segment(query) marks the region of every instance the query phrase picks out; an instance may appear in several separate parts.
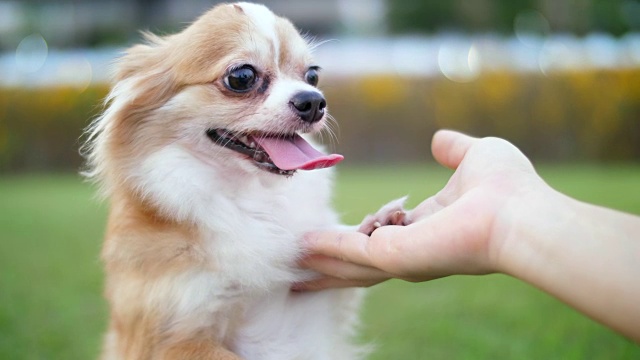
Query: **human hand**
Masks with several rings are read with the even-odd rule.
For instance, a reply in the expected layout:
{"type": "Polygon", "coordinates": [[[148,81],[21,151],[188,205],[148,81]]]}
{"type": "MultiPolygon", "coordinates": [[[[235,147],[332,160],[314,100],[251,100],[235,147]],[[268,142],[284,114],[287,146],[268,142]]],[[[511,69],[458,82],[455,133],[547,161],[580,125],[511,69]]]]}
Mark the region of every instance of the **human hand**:
{"type": "Polygon", "coordinates": [[[370,286],[391,278],[398,278],[415,282],[433,279],[455,274],[483,274],[501,271],[500,252],[509,233],[513,218],[517,217],[524,199],[542,196],[550,189],[535,172],[530,162],[516,147],[504,140],[495,138],[476,139],[453,131],[445,131],[435,133],[432,144],[432,151],[436,160],[443,165],[456,170],[446,186],[435,195],[427,199],[407,214],[412,224],[405,226],[384,226],[377,229],[369,236],[355,232],[318,232],[305,235],[305,246],[310,253],[301,262],[301,266],[319,272],[323,276],[311,281],[294,285],[295,290],[316,290],[335,287],[370,286]]]}
{"type": "Polygon", "coordinates": [[[584,203],[553,190],[537,175],[528,159],[508,141],[494,138],[477,139],[451,131],[439,131],[433,136],[432,152],[438,162],[456,171],[443,189],[406,214],[405,226],[383,226],[374,230],[370,236],[355,232],[319,232],[307,234],[304,241],[309,254],[301,262],[301,266],[318,271],[322,276],[309,282],[294,284],[292,290],[305,291],[340,287],[371,286],[392,277],[417,282],[458,274],[482,274],[501,272],[514,276],[554,296],[587,315],[640,343],[640,311],[637,304],[640,297],[640,268],[637,264],[640,257],[640,216],[584,203]]]}

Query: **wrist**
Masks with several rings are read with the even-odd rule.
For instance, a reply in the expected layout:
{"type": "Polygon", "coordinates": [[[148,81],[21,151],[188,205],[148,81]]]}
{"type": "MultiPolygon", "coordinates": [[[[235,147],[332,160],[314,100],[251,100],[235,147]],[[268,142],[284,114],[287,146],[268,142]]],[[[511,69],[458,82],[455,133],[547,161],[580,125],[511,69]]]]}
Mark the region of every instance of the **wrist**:
{"type": "Polygon", "coordinates": [[[507,201],[498,215],[492,233],[490,252],[496,271],[518,277],[541,266],[539,261],[544,258],[545,249],[553,239],[547,234],[558,234],[576,219],[577,206],[578,202],[554,190],[541,180],[538,184],[531,184],[507,201]]]}
{"type": "Polygon", "coordinates": [[[503,222],[509,225],[500,241],[496,241],[496,269],[530,284],[566,303],[594,319],[640,341],[640,331],[637,325],[640,321],[637,300],[640,296],[640,288],[637,284],[640,273],[637,265],[640,253],[638,238],[640,231],[640,220],[635,216],[581,202],[559,193],[547,186],[546,190],[532,192],[518,202],[504,207],[509,213],[503,222]]]}

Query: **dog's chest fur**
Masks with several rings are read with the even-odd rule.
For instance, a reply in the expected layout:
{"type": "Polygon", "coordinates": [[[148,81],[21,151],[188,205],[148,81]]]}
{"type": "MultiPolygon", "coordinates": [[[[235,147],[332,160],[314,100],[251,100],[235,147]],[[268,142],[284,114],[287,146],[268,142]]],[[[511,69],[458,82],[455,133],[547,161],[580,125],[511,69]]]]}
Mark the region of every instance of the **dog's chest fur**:
{"type": "Polygon", "coordinates": [[[244,286],[264,288],[283,282],[297,281],[291,269],[300,253],[299,244],[304,232],[338,227],[338,219],[331,207],[332,173],[330,169],[311,172],[299,172],[288,178],[266,174],[258,169],[244,176],[229,173],[222,167],[214,169],[200,166],[197,161],[184,156],[184,150],[178,147],[164,149],[148,159],[135,175],[146,190],[146,197],[151,200],[160,211],[170,218],[195,224],[197,229],[195,236],[199,237],[212,265],[225,276],[244,286]],[[160,161],[165,166],[156,166],[160,161]]]}
{"type": "Polygon", "coordinates": [[[220,267],[220,273],[215,275],[225,283],[223,291],[216,296],[234,305],[229,313],[237,313],[236,323],[229,322],[230,328],[226,335],[229,348],[245,358],[266,359],[325,359],[354,358],[344,331],[352,328],[357,316],[359,299],[355,290],[336,290],[310,294],[292,293],[289,289],[291,282],[302,280],[309,275],[295,269],[295,263],[301,254],[299,244],[305,231],[338,227],[337,218],[330,207],[331,171],[317,171],[312,173],[299,173],[289,178],[270,183],[268,179],[255,179],[239,193],[228,194],[228,207],[216,208],[218,226],[210,231],[204,230],[204,236],[210,235],[207,241],[214,264],[220,267]]]}

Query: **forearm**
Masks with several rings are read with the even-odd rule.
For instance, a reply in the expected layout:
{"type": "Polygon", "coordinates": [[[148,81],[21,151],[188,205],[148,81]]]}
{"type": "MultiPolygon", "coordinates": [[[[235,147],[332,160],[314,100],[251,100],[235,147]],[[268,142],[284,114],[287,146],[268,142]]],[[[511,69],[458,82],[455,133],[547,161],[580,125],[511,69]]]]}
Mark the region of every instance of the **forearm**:
{"type": "Polygon", "coordinates": [[[520,208],[512,210],[519,217],[512,222],[516,225],[507,232],[507,238],[503,240],[504,248],[500,250],[499,269],[527,282],[549,293],[596,320],[628,336],[636,341],[640,341],[640,218],[635,216],[579,202],[549,189],[545,196],[536,196],[521,202],[520,208]]]}

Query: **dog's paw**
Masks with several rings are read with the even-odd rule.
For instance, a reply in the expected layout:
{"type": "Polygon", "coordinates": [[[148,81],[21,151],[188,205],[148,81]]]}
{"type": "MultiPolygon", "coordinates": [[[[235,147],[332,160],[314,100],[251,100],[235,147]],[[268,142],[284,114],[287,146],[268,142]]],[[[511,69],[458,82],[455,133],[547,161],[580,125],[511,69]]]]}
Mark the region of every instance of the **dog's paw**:
{"type": "Polygon", "coordinates": [[[406,195],[405,197],[398,199],[392,201],[382,207],[375,214],[367,215],[359,226],[358,231],[363,233],[369,235],[376,229],[382,226],[389,225],[408,225],[409,221],[406,210],[404,208],[404,204],[407,198],[406,195]]]}

